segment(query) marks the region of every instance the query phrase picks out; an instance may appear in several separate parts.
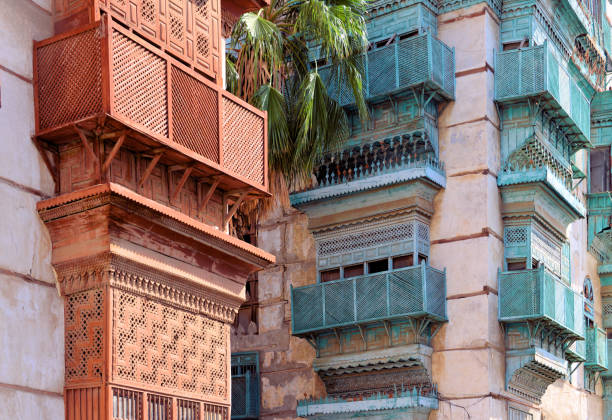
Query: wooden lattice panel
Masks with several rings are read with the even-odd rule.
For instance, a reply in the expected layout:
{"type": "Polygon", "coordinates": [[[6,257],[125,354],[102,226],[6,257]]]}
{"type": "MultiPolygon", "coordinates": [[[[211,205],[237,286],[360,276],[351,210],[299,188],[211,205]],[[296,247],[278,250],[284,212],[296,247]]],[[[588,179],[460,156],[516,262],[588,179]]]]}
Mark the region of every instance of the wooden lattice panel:
{"type": "Polygon", "coordinates": [[[218,93],[206,85],[201,83],[185,72],[173,66],[171,71],[172,81],[172,97],[173,101],[172,114],[174,126],[174,141],[198,153],[214,162],[219,164],[218,113],[218,93]]]}
{"type": "Polygon", "coordinates": [[[249,111],[232,100],[224,96],[222,105],[223,111],[223,160],[222,164],[230,170],[254,182],[264,184],[264,142],[253,142],[252,138],[264,138],[264,119],[249,111]]]}
{"type": "Polygon", "coordinates": [[[221,58],[221,13],[219,0],[54,0],[54,18],[56,22],[56,31],[62,32],[99,19],[100,12],[107,12],[144,38],[149,40],[191,65],[203,71],[220,84],[221,58]]]}
{"type": "Polygon", "coordinates": [[[101,288],[68,295],[65,300],[65,377],[67,383],[83,380],[101,380],[104,366],[103,354],[104,332],[104,292],[101,288]]]}
{"type": "Polygon", "coordinates": [[[125,380],[145,386],[152,386],[179,391],[203,398],[214,397],[226,399],[228,395],[227,359],[228,345],[227,325],[203,316],[165,305],[138,295],[114,289],[113,294],[113,375],[116,380],[125,380]]]}
{"type": "Polygon", "coordinates": [[[38,129],[42,130],[78,120],[102,111],[102,85],[100,47],[101,32],[94,28],[81,33],[79,37],[69,37],[64,42],[50,43],[37,49],[35,68],[38,85],[40,89],[38,96],[38,129]],[[71,83],[65,83],[67,78],[71,83]]]}
{"type": "Polygon", "coordinates": [[[114,91],[114,110],[130,120],[147,128],[157,134],[168,137],[168,119],[167,66],[163,59],[117,31],[112,31],[113,54],[112,59],[114,91]]]}

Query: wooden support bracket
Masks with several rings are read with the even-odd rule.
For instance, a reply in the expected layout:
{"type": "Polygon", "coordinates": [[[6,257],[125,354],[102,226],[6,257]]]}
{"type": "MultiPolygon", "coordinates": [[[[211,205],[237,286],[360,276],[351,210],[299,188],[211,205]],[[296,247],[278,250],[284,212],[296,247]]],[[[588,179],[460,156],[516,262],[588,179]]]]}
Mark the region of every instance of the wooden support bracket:
{"type": "Polygon", "coordinates": [[[359,324],[357,324],[357,326],[359,330],[362,340],[364,344],[364,351],[367,351],[367,343],[364,330],[362,326],[359,324]]]}
{"type": "Polygon", "coordinates": [[[144,172],[140,181],[139,182],[139,188],[142,188],[144,184],[148,178],[159,161],[163,154],[163,153],[159,152],[161,153],[156,154],[149,163],[144,172]]]}
{"type": "MultiPolygon", "coordinates": [[[[243,191],[239,196],[232,206],[227,212],[227,213],[224,217],[223,221],[223,225],[224,227],[227,225],[238,209],[240,205],[244,200],[248,192],[247,191],[243,191]]],[[[225,207],[224,210],[225,212],[225,207]]]]}
{"type": "Polygon", "coordinates": [[[388,320],[384,320],[383,323],[386,332],[388,337],[388,345],[391,346],[392,344],[392,332],[390,323],[388,320]]]}
{"type": "Polygon", "coordinates": [[[112,161],[120,149],[126,137],[126,133],[124,132],[123,132],[115,143],[109,154],[104,162],[102,166],[102,173],[106,172],[108,168],[109,168],[112,161]]]}
{"type": "Polygon", "coordinates": [[[211,198],[215,191],[221,181],[221,176],[216,176],[218,177],[214,177],[213,183],[211,185],[206,194],[203,198],[199,206],[198,210],[198,214],[202,212],[211,198]]]}
{"type": "Polygon", "coordinates": [[[86,135],[89,133],[80,128],[75,124],[73,124],[74,129],[76,130],[87,153],[93,161],[96,169],[96,178],[101,182],[101,167],[100,162],[97,155],[95,154],[94,150],[90,145],[86,135]]]}
{"type": "Polygon", "coordinates": [[[177,186],[174,191],[171,197],[171,202],[174,202],[176,198],[179,194],[188,179],[190,175],[193,170],[193,166],[189,166],[184,170],[183,174],[180,179],[177,186]]]}
{"type": "Polygon", "coordinates": [[[341,354],[342,352],[342,342],[340,334],[338,328],[333,328],[334,333],[335,335],[338,340],[339,348],[341,354]]]}
{"type": "Polygon", "coordinates": [[[52,164],[47,154],[47,150],[42,146],[39,139],[33,136],[31,138],[33,142],[51,175],[55,184],[57,193],[59,190],[59,175],[57,165],[52,164]]]}

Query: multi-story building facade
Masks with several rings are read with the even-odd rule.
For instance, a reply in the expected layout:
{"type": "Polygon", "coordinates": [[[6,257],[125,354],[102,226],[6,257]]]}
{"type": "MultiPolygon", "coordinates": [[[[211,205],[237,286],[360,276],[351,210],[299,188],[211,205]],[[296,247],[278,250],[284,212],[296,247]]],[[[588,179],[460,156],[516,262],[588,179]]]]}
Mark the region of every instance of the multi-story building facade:
{"type": "Polygon", "coordinates": [[[231,27],[231,17],[258,3],[211,0],[103,0],[63,1],[3,0],[0,4],[2,106],[0,116],[3,145],[2,187],[3,191],[1,312],[2,350],[0,374],[0,417],[9,419],[229,419],[231,407],[230,325],[245,297],[245,284],[250,274],[274,262],[274,256],[236,237],[234,219],[241,203],[267,196],[267,115],[223,90],[224,28],[231,27]]]}
{"type": "Polygon", "coordinates": [[[312,58],[352,121],[351,136],[342,149],[328,152],[314,169],[312,185],[291,195],[293,209],[276,212],[259,226],[258,244],[278,256],[277,264],[259,273],[249,306],[244,306],[231,338],[235,367],[250,365],[249,383],[234,394],[234,403],[244,408],[239,418],[279,418],[534,419],[608,419],[612,414],[607,333],[612,305],[609,276],[611,118],[612,100],[606,79],[610,66],[610,6],[607,2],[409,1],[384,0],[370,3],[368,21],[369,51],[363,56],[364,92],[372,119],[362,126],[354,107],[352,95],[313,47],[312,58]]]}

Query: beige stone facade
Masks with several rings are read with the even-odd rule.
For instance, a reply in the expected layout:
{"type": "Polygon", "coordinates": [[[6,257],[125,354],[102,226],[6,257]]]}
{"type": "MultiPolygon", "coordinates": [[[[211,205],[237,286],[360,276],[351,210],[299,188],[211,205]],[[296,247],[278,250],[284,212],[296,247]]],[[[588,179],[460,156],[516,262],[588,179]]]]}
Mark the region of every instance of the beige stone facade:
{"type": "MultiPolygon", "coordinates": [[[[504,222],[502,218],[502,200],[497,182],[500,171],[500,113],[494,102],[495,56],[500,47],[500,19],[488,4],[482,3],[437,15],[437,37],[455,51],[456,99],[439,108],[438,120],[439,140],[439,158],[446,164],[446,186],[435,195],[431,220],[429,265],[446,269],[446,299],[448,320],[432,340],[431,376],[439,391],[439,406],[429,414],[429,419],[599,419],[604,418],[601,380],[592,391],[585,390],[582,364],[567,377],[558,380],[546,388],[540,404],[521,398],[506,389],[506,348],[502,326],[498,319],[498,270],[504,270],[504,222]]],[[[296,400],[321,398],[326,395],[325,386],[312,368],[316,353],[306,340],[291,336],[289,288],[318,283],[314,239],[306,227],[337,223],[342,217],[319,209],[331,207],[342,208],[342,198],[332,198],[314,210],[308,206],[304,214],[292,209],[269,217],[259,228],[258,245],[278,256],[279,265],[259,273],[259,309],[256,318],[259,333],[233,330],[232,352],[258,352],[260,361],[261,389],[260,419],[296,419],[296,400]]],[[[597,260],[588,252],[587,219],[583,218],[570,224],[566,233],[571,249],[571,288],[580,295],[585,277],[591,278],[595,294],[595,323],[602,325],[601,295],[597,260]]],[[[583,150],[576,154],[577,164],[587,171],[587,152],[583,150]]],[[[379,418],[421,418],[414,414],[388,414],[379,418]]],[[[587,193],[587,182],[576,187],[580,195],[587,193]]],[[[367,202],[377,206],[384,206],[385,198],[379,202],[367,202]]]]}
{"type": "Polygon", "coordinates": [[[34,99],[32,81],[32,52],[33,40],[41,40],[52,35],[51,0],[4,0],[0,6],[0,85],[1,104],[0,111],[0,127],[3,149],[0,159],[0,179],[2,218],[0,225],[0,290],[0,316],[2,351],[0,358],[0,411],[5,418],[17,418],[57,419],[63,417],[64,341],[63,304],[55,284],[55,277],[50,263],[51,244],[47,231],[36,213],[36,202],[53,194],[54,188],[53,181],[30,138],[34,131],[34,99]]]}

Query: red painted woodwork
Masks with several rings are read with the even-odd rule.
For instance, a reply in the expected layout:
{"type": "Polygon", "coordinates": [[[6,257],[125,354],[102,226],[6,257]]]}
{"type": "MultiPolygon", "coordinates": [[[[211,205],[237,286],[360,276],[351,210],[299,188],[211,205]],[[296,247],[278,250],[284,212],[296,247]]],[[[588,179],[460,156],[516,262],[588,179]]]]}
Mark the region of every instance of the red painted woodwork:
{"type": "Polygon", "coordinates": [[[138,34],[179,59],[189,66],[199,70],[222,86],[222,69],[223,49],[221,45],[221,8],[219,0],[55,0],[54,15],[57,34],[94,22],[100,19],[102,13],[106,13],[138,34]]]}
{"type": "Polygon", "coordinates": [[[194,418],[178,416],[196,414],[201,418],[229,419],[230,393],[230,353],[229,330],[243,298],[244,283],[252,271],[270,264],[275,259],[267,253],[116,184],[104,184],[85,188],[40,202],[37,208],[49,231],[53,247],[52,262],[57,274],[59,290],[64,298],[65,334],[65,397],[66,419],[147,419],[147,411],[162,410],[167,419],[194,418]]]}
{"type": "MultiPolygon", "coordinates": [[[[137,140],[125,142],[126,147],[140,153],[150,150],[165,150],[163,159],[169,164],[193,164],[202,177],[223,174],[227,189],[249,189],[265,194],[267,190],[267,115],[225,91],[163,52],[152,47],[105,16],[101,21],[74,31],[35,44],[35,78],[36,134],[38,138],[59,144],[73,141],[75,137],[74,123],[91,132],[111,125],[113,130],[130,129],[130,137],[137,140]]],[[[90,167],[88,171],[99,171],[98,167],[90,167]]]]}

